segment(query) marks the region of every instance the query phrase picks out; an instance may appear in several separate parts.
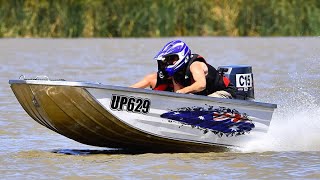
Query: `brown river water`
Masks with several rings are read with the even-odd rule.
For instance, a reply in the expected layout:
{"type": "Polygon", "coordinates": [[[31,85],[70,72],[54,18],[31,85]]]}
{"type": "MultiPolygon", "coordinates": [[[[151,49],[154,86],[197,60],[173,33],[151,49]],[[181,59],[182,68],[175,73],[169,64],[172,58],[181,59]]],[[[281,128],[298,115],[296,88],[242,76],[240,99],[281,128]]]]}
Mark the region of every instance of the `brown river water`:
{"type": "Polygon", "coordinates": [[[292,38],[226,38],[182,37],[194,53],[198,53],[205,57],[210,64],[216,67],[221,65],[240,64],[252,65],[255,82],[255,91],[256,101],[278,104],[278,108],[275,112],[267,135],[262,139],[250,143],[245,147],[222,152],[200,153],[135,153],[83,145],[53,132],[32,120],[22,108],[12,92],[8,83],[8,79],[18,79],[21,74],[29,78],[45,75],[53,79],[64,79],[72,81],[87,81],[113,85],[128,86],[139,80],[146,74],[156,70],[156,62],[152,59],[167,41],[178,38],[149,38],[111,39],[0,39],[0,80],[0,179],[195,179],[320,179],[320,37],[292,38]]]}

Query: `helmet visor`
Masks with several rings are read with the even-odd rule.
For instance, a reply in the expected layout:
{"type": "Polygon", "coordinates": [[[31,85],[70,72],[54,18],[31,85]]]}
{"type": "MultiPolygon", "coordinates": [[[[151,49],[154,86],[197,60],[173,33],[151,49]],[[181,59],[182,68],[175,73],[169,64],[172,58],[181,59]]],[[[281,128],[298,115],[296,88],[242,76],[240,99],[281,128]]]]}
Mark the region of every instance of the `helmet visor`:
{"type": "Polygon", "coordinates": [[[179,60],[179,57],[176,55],[169,55],[168,57],[167,55],[163,61],[164,64],[168,66],[173,65],[179,60]]]}

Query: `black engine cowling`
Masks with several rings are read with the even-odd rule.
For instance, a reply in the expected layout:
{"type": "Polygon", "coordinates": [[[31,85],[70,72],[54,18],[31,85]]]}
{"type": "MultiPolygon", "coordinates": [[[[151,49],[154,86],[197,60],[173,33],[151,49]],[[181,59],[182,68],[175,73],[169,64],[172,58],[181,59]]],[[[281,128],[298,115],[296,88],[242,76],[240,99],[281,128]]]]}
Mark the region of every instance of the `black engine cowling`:
{"type": "Polygon", "coordinates": [[[220,66],[218,67],[218,71],[225,76],[228,77],[231,83],[234,84],[237,89],[236,95],[236,99],[249,100],[253,100],[254,98],[254,83],[253,78],[252,67],[251,66],[243,65],[231,65],[229,66],[220,66]]]}

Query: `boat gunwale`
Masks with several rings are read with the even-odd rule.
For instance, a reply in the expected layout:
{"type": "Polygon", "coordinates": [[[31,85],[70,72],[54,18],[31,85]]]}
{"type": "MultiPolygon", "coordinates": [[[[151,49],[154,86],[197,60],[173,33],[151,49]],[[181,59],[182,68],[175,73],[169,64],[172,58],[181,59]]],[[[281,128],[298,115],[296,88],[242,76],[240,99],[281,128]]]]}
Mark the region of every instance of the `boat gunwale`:
{"type": "Polygon", "coordinates": [[[260,102],[245,100],[234,99],[218,98],[198,95],[186,94],[175,93],[163,91],[157,91],[146,89],[126,87],[120,86],[108,85],[96,82],[75,81],[55,80],[23,80],[19,79],[21,80],[9,80],[9,84],[21,84],[40,85],[63,86],[81,87],[86,88],[94,88],[110,90],[130,92],[133,93],[139,93],[157,95],[169,97],[189,99],[196,100],[202,100],[214,102],[218,103],[233,104],[245,106],[251,106],[265,108],[274,110],[277,106],[276,104],[260,102]]]}

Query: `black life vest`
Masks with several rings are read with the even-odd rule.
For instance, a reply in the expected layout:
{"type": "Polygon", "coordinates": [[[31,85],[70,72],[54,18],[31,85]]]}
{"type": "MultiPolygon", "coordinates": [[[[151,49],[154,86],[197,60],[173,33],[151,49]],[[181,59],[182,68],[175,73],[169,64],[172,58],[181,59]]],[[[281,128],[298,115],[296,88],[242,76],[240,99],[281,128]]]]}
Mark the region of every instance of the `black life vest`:
{"type": "MultiPolygon", "coordinates": [[[[207,65],[208,69],[208,73],[206,77],[206,87],[203,91],[195,93],[195,94],[202,95],[208,95],[220,90],[224,90],[228,92],[234,97],[235,97],[236,88],[234,86],[227,77],[226,77],[222,75],[213,67],[209,64],[206,63],[205,59],[201,56],[197,54],[192,54],[188,64],[187,66],[175,74],[173,77],[176,82],[185,87],[191,85],[193,80],[192,74],[190,70],[190,67],[193,62],[198,61],[203,62],[207,65]]],[[[166,87],[172,87],[169,91],[173,91],[173,86],[172,80],[166,80],[159,78],[159,72],[158,74],[157,80],[157,84],[154,89],[158,88],[160,86],[165,86],[162,84],[167,84],[166,87]]]]}

